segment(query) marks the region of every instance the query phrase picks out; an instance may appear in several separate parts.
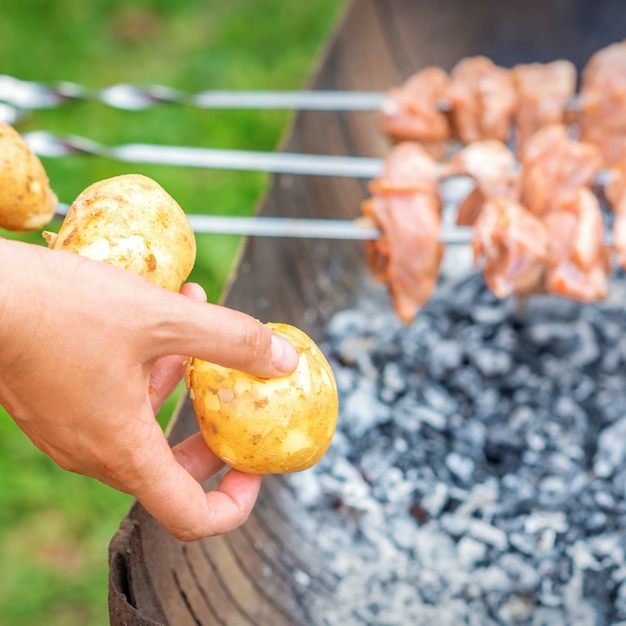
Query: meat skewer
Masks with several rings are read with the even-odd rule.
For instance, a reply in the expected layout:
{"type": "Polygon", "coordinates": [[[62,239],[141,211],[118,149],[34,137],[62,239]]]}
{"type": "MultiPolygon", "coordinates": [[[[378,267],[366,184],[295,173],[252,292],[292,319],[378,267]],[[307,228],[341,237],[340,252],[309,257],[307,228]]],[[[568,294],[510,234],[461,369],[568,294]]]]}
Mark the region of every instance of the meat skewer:
{"type": "MultiPolygon", "coordinates": [[[[445,175],[470,175],[475,181],[475,188],[458,204],[457,223],[473,226],[473,250],[476,264],[482,264],[486,283],[498,297],[523,296],[533,293],[550,293],[587,302],[606,297],[608,263],[603,241],[603,222],[598,200],[590,189],[601,163],[599,152],[595,146],[570,139],[563,124],[553,124],[542,128],[526,141],[522,154],[522,169],[515,168],[515,156],[504,143],[494,140],[475,142],[464,148],[444,166],[445,175]]],[[[372,198],[363,204],[363,212],[379,226],[383,234],[374,244],[366,244],[369,266],[374,276],[387,285],[399,317],[408,323],[428,299],[437,282],[443,251],[439,236],[441,220],[437,180],[442,171],[417,142],[405,142],[395,146],[382,175],[370,183],[372,198]]],[[[616,182],[613,193],[624,192],[625,184],[618,190],[616,182]]]]}
{"type": "MultiPolygon", "coordinates": [[[[30,137],[51,155],[80,152],[135,162],[164,162],[201,167],[225,167],[303,174],[360,176],[370,178],[371,197],[361,207],[370,231],[363,239],[371,275],[387,285],[398,316],[408,323],[429,298],[437,282],[444,251],[441,212],[443,201],[441,181],[454,176],[470,176],[475,188],[458,203],[457,224],[472,227],[475,261],[482,262],[486,284],[500,297],[547,292],[587,301],[606,297],[609,264],[603,241],[603,223],[599,203],[591,189],[603,165],[626,157],[626,123],[610,99],[621,89],[620,74],[623,53],[618,45],[599,52],[585,70],[580,130],[582,141],[574,140],[565,122],[567,106],[574,94],[576,71],[568,61],[503,68],[480,56],[462,59],[449,74],[433,66],[420,71],[400,88],[390,90],[382,106],[382,127],[396,144],[386,160],[287,154],[265,155],[235,151],[134,144],[110,148],[78,138],[61,140],[43,132],[30,137]],[[446,162],[438,162],[456,140],[466,146],[446,162]],[[607,147],[619,147],[623,130],[624,148],[608,155],[607,147]],[[513,137],[519,158],[506,143],[513,137]],[[606,118],[601,125],[597,112],[606,118]]],[[[626,242],[624,172],[613,168],[606,194],[616,212],[615,240],[626,242]]]]}
{"type": "Polygon", "coordinates": [[[576,70],[570,62],[561,60],[545,63],[521,64],[509,69],[497,65],[485,56],[468,57],[458,62],[448,75],[442,68],[430,67],[420,70],[403,83],[384,92],[366,91],[242,91],[212,90],[189,94],[160,85],[143,86],[119,84],[102,89],[92,89],[70,82],[45,84],[21,80],[0,74],[0,102],[27,110],[57,106],[65,102],[80,100],[95,101],[123,110],[143,110],[161,103],[174,103],[203,108],[278,109],[354,111],[379,111],[383,131],[394,141],[417,140],[427,143],[440,155],[443,142],[458,138],[464,143],[489,139],[507,140],[514,121],[519,146],[542,125],[566,121],[566,112],[580,109],[581,138],[601,146],[607,165],[613,164],[626,149],[626,117],[624,103],[626,96],[626,44],[622,42],[605,48],[594,54],[584,69],[580,98],[574,97],[576,70]]]}
{"type": "Polygon", "coordinates": [[[566,127],[561,124],[552,124],[539,130],[527,140],[521,152],[520,202],[516,202],[515,193],[487,198],[474,226],[474,260],[483,262],[485,281],[499,298],[514,293],[521,296],[531,293],[551,293],[587,302],[606,297],[608,261],[603,242],[603,222],[599,202],[590,188],[601,163],[600,153],[594,145],[576,141],[568,137],[566,127]]]}

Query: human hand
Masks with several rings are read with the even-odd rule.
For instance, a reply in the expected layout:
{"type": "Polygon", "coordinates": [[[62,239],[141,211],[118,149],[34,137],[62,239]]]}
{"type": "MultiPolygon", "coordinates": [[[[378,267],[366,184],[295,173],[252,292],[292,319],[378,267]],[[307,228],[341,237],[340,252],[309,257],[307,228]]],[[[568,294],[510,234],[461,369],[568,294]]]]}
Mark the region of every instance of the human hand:
{"type": "Polygon", "coordinates": [[[204,293],[198,285],[186,284],[179,294],[169,292],[128,271],[73,254],[0,239],[0,267],[9,269],[0,273],[0,402],[33,443],[65,469],[87,475],[136,497],[161,525],[179,539],[187,541],[228,531],[244,522],[253,508],[262,477],[229,470],[215,490],[205,494],[200,482],[223,467],[197,434],[171,449],[154,415],[184,373],[186,356],[193,356],[260,376],[281,376],[295,369],[298,353],[286,340],[246,314],[206,303],[204,293]]]}

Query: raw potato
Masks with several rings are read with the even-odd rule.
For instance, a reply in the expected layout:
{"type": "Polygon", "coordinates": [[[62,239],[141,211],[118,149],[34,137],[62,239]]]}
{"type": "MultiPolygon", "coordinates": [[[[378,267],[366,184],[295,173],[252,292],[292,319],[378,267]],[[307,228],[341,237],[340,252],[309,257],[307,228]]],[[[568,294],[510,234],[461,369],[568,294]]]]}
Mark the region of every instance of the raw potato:
{"type": "Polygon", "coordinates": [[[47,175],[39,159],[30,149],[26,142],[16,130],[8,124],[0,122],[0,227],[14,231],[32,231],[41,229],[52,220],[58,200],[50,187],[47,175]]]}
{"type": "Polygon", "coordinates": [[[264,379],[196,359],[191,362],[188,374],[191,398],[204,439],[213,452],[231,467],[248,473],[261,474],[295,472],[309,468],[319,461],[328,448],[335,431],[338,413],[338,399],[336,383],[331,367],[322,352],[304,332],[290,325],[269,323],[270,327],[290,340],[299,353],[299,365],[293,373],[284,377],[264,379]]]}
{"type": "Polygon", "coordinates": [[[177,292],[195,264],[196,246],[194,232],[184,212],[171,196],[155,181],[143,175],[128,174],[103,180],[91,185],[81,193],[71,206],[58,233],[44,233],[50,248],[72,251],[89,258],[119,266],[143,276],[158,285],[177,292]]]}

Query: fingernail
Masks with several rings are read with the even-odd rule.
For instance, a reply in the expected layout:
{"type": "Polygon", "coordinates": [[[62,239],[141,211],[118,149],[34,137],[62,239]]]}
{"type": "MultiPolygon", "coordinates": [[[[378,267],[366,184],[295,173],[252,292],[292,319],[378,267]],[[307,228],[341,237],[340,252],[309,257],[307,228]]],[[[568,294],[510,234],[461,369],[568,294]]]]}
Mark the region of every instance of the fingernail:
{"type": "Polygon", "coordinates": [[[295,369],[298,363],[299,356],[296,350],[290,342],[279,334],[273,333],[271,341],[271,361],[273,366],[280,371],[285,373],[289,373],[295,369]]]}

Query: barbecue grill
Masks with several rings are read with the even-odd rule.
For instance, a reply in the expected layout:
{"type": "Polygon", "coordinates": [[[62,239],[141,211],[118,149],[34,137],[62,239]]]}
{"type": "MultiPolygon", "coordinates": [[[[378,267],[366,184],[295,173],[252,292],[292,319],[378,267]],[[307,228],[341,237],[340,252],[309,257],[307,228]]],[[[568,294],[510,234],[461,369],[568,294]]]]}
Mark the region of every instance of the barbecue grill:
{"type": "MultiPolygon", "coordinates": [[[[226,535],[186,544],[173,539],[135,502],[110,544],[109,608],[111,624],[140,626],[168,624],[173,626],[231,624],[310,626],[327,623],[315,612],[320,600],[332,604],[337,580],[327,572],[315,537],[303,531],[299,520],[308,513],[285,476],[267,476],[257,505],[246,525],[226,535]]],[[[594,51],[626,35],[626,12],[620,0],[530,0],[511,2],[489,0],[471,4],[462,0],[353,0],[327,47],[323,60],[308,84],[309,89],[385,90],[426,65],[437,65],[449,70],[461,57],[482,54],[502,65],[567,58],[581,68],[594,51]]],[[[222,302],[264,320],[292,323],[323,343],[325,325],[335,312],[354,306],[378,293],[369,280],[362,244],[354,241],[309,240],[250,238],[222,302]]],[[[277,174],[257,213],[262,216],[353,219],[359,216],[361,203],[368,194],[365,179],[277,174]]],[[[382,158],[390,144],[379,132],[375,113],[359,111],[302,111],[297,114],[282,147],[284,151],[382,158]]],[[[172,445],[198,430],[189,398],[183,398],[168,431],[172,445]]]]}

